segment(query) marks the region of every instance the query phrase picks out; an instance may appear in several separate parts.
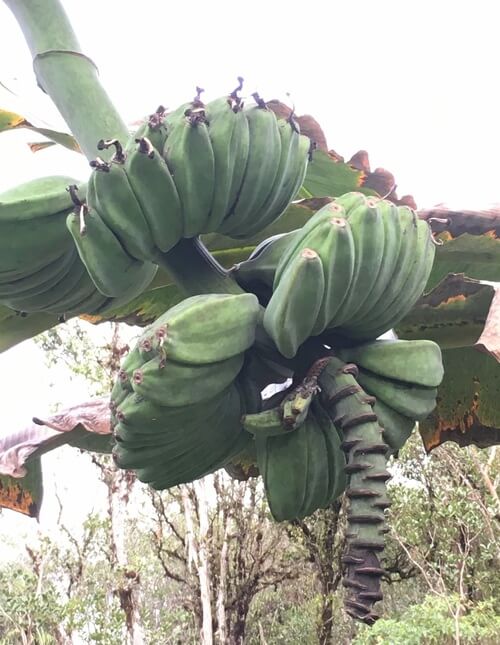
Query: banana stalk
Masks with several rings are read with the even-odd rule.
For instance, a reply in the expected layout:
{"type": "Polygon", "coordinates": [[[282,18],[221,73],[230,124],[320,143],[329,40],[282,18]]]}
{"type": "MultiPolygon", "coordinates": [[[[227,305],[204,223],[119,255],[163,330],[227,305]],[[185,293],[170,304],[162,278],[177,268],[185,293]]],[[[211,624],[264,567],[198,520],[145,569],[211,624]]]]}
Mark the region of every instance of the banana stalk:
{"type": "MultiPolygon", "coordinates": [[[[98,140],[118,138],[126,141],[128,137],[127,128],[98,79],[96,66],[81,50],[79,43],[60,0],[4,0],[14,15],[22,30],[33,57],[33,64],[38,84],[51,98],[73,133],[86,157],[91,160],[96,158],[98,140]]],[[[104,151],[101,156],[111,155],[111,151],[104,151]]]]}

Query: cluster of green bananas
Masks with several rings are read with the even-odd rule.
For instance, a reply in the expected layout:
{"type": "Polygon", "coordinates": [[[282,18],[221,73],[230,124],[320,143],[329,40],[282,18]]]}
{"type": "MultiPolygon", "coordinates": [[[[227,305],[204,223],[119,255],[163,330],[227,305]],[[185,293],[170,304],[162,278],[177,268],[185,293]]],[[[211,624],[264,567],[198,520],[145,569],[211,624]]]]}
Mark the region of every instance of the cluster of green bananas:
{"type": "Polygon", "coordinates": [[[383,430],[383,438],[390,448],[390,452],[396,452],[403,447],[415,426],[415,422],[426,418],[436,406],[437,388],[443,379],[443,368],[440,347],[435,343],[424,339],[412,341],[379,339],[373,342],[337,350],[337,354],[343,361],[356,364],[358,368],[356,379],[366,392],[376,398],[373,409],[383,430]]]}
{"type": "Polygon", "coordinates": [[[242,419],[244,429],[254,436],[256,457],[259,471],[263,478],[269,507],[274,519],[278,521],[301,519],[330,504],[344,492],[346,483],[345,460],[341,447],[340,434],[318,398],[313,397],[315,389],[306,386],[285,397],[279,405],[258,413],[248,414],[242,419]]]}
{"type": "MultiPolygon", "coordinates": [[[[90,278],[65,227],[65,220],[74,211],[75,205],[74,201],[77,190],[85,192],[86,187],[80,184],[79,188],[71,177],[58,176],[35,179],[0,194],[0,302],[14,310],[27,313],[42,311],[62,315],[100,312],[120,303],[111,298],[114,294],[101,292],[90,278]],[[71,191],[66,190],[68,186],[72,186],[71,191]]],[[[151,269],[143,279],[131,285],[135,295],[141,292],[154,274],[155,267],[151,264],[151,269]]]]}
{"type": "Polygon", "coordinates": [[[367,340],[376,338],[391,328],[408,313],[422,294],[433,264],[435,249],[429,225],[407,207],[397,207],[389,201],[366,197],[355,192],[343,195],[316,212],[301,229],[266,241],[249,260],[235,267],[235,278],[244,286],[260,294],[269,294],[264,321],[265,328],[285,357],[293,357],[302,343],[309,337],[331,332],[354,339],[367,340]]]}
{"type": "Polygon", "coordinates": [[[113,454],[118,467],[135,469],[139,479],[157,488],[166,488],[198,478],[223,466],[226,461],[243,450],[250,437],[241,427],[241,418],[246,412],[258,410],[261,404],[260,391],[245,375],[244,365],[245,353],[253,344],[260,310],[256,297],[252,294],[230,295],[210,294],[188,298],[169,310],[146,330],[123,363],[111,396],[112,422],[116,444],[113,454]]]}
{"type": "Polygon", "coordinates": [[[301,135],[293,116],[280,120],[256,93],[255,104],[245,106],[237,93],[241,86],[231,94],[205,104],[198,97],[166,115],[160,107],[123,148],[118,140],[100,141],[98,147],[102,149],[114,146],[116,151],[109,164],[99,158],[91,164],[94,169],[89,180],[83,223],[75,214],[68,217],[68,226],[83,262],[99,290],[106,295],[123,296],[127,294],[127,285],[134,282],[136,274],[174,247],[181,238],[195,237],[203,233],[218,232],[237,238],[248,237],[262,230],[282,214],[301,186],[305,173],[311,145],[309,138],[301,135]]]}

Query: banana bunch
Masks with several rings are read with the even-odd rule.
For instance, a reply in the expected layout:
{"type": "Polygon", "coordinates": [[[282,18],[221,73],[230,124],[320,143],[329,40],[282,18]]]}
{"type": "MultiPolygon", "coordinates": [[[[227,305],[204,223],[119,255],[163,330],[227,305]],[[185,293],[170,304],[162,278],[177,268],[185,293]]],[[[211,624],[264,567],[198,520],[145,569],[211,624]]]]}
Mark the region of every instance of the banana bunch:
{"type": "Polygon", "coordinates": [[[130,265],[129,272],[132,276],[140,270],[138,263],[155,262],[159,254],[169,252],[183,237],[190,238],[204,233],[219,232],[237,238],[250,236],[266,227],[284,211],[301,186],[305,174],[311,141],[301,134],[292,114],[287,120],[279,119],[255,93],[255,104],[246,106],[238,95],[242,83],[228,96],[219,98],[205,105],[200,99],[200,88],[195,99],[166,115],[161,106],[124,146],[117,140],[99,141],[98,149],[114,147],[115,151],[110,163],[98,158],[90,164],[94,169],[89,180],[86,204],[88,212],[79,228],[76,218],[68,219],[68,226],[83,261],[96,285],[105,292],[122,293],[125,276],[119,284],[107,276],[109,265],[101,256],[113,257],[119,267],[130,265]]]}
{"type": "MultiPolygon", "coordinates": [[[[264,315],[264,326],[284,356],[291,358],[295,355],[299,346],[310,336],[317,336],[332,330],[338,335],[363,340],[376,338],[392,327],[408,313],[422,294],[431,271],[434,258],[435,248],[428,224],[407,207],[397,207],[388,201],[365,197],[360,193],[349,193],[338,198],[314,214],[301,230],[290,235],[291,241],[284,250],[278,248],[276,256],[281,255],[274,272],[273,292],[264,315]]],[[[266,267],[265,279],[269,279],[271,269],[266,267]]]]}
{"type": "MultiPolygon", "coordinates": [[[[73,178],[62,176],[50,176],[31,181],[0,194],[0,302],[14,310],[26,313],[43,311],[60,315],[70,315],[99,312],[118,304],[110,296],[99,291],[89,276],[65,227],[66,217],[73,217],[75,195],[78,189],[73,178]]],[[[85,186],[80,185],[79,190],[85,192],[85,186]]]]}
{"type": "Polygon", "coordinates": [[[111,395],[112,423],[116,440],[114,458],[119,467],[136,469],[139,479],[157,488],[165,488],[200,477],[220,467],[244,449],[250,436],[241,429],[241,417],[248,412],[258,410],[261,404],[260,391],[246,375],[244,368],[245,352],[253,345],[260,307],[254,294],[229,295],[210,294],[188,298],[169,310],[147,329],[124,361],[111,395]]]}
{"type": "Polygon", "coordinates": [[[250,237],[272,223],[286,208],[301,186],[305,174],[311,141],[300,134],[298,126],[292,115],[288,120],[277,118],[258,95],[254,94],[255,104],[246,106],[238,95],[241,85],[241,78],[240,85],[229,95],[204,104],[200,99],[200,92],[191,104],[182,106],[166,118],[167,135],[163,150],[163,156],[172,174],[178,192],[184,225],[182,237],[193,237],[202,233],[219,232],[234,238],[250,237]]]}
{"type": "Polygon", "coordinates": [[[377,340],[373,342],[336,350],[337,354],[343,361],[356,364],[358,368],[356,380],[365,391],[376,399],[373,409],[383,430],[383,437],[393,453],[399,451],[407,440],[415,426],[416,421],[425,419],[436,406],[437,389],[443,378],[443,368],[440,348],[436,343],[426,340],[405,341],[401,340],[377,340]]]}
{"type": "Polygon", "coordinates": [[[287,402],[293,410],[293,424],[284,412],[288,408],[287,404],[244,416],[243,427],[254,436],[256,455],[259,471],[263,478],[270,511],[276,521],[301,519],[330,504],[344,492],[346,481],[344,469],[345,458],[341,448],[341,439],[337,429],[318,399],[314,395],[304,398],[295,396],[287,402]]]}

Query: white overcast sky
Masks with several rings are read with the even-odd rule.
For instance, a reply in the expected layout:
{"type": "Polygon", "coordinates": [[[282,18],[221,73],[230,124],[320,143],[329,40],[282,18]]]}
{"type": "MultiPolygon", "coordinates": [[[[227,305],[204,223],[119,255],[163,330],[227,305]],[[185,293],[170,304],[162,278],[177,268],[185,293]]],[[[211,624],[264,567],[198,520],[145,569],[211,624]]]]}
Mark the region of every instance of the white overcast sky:
{"type": "MultiPolygon", "coordinates": [[[[444,202],[454,206],[480,207],[499,200],[500,100],[498,77],[499,53],[499,4],[494,0],[405,0],[309,1],[300,3],[259,0],[243,3],[217,0],[182,2],[103,0],[62,0],[85,51],[97,64],[101,81],[128,123],[154,111],[160,103],[172,108],[192,97],[196,84],[205,88],[208,101],[233,89],[237,75],[245,77],[244,93],[259,91],[264,99],[291,97],[298,114],[311,113],[322,125],[330,146],[347,159],[358,150],[367,149],[373,167],[384,167],[395,174],[399,194],[412,193],[421,208],[444,202]]],[[[1,424],[1,433],[36,413],[67,396],[64,387],[49,388],[50,379],[41,356],[28,342],[0,357],[2,399],[8,402],[1,424]]],[[[29,52],[19,28],[5,5],[0,1],[0,81],[19,95],[15,98],[0,88],[0,107],[19,111],[35,122],[64,127],[48,100],[36,87],[29,52]]],[[[0,190],[36,176],[61,173],[84,179],[88,173],[87,162],[77,155],[55,148],[32,155],[24,142],[40,139],[32,133],[15,132],[0,135],[0,190]]],[[[67,397],[73,401],[79,391],[68,391],[67,397]]]]}

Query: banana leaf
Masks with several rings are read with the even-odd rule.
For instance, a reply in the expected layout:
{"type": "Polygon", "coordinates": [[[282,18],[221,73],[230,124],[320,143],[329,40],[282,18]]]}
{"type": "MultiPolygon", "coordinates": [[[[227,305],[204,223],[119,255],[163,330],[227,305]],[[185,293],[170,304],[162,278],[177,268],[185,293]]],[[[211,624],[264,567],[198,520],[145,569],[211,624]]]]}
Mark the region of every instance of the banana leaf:
{"type": "Polygon", "coordinates": [[[7,475],[0,475],[0,507],[6,508],[15,511],[33,518],[38,518],[43,497],[43,482],[40,458],[33,458],[26,466],[24,470],[26,474],[21,478],[17,478],[7,475]]]}
{"type": "Polygon", "coordinates": [[[443,381],[438,390],[437,407],[427,419],[419,424],[420,432],[426,449],[428,453],[446,441],[453,441],[461,446],[474,445],[483,448],[500,444],[500,408],[499,404],[500,382],[500,371],[498,363],[491,355],[484,353],[473,347],[445,349],[442,353],[445,372],[443,381]]]}

